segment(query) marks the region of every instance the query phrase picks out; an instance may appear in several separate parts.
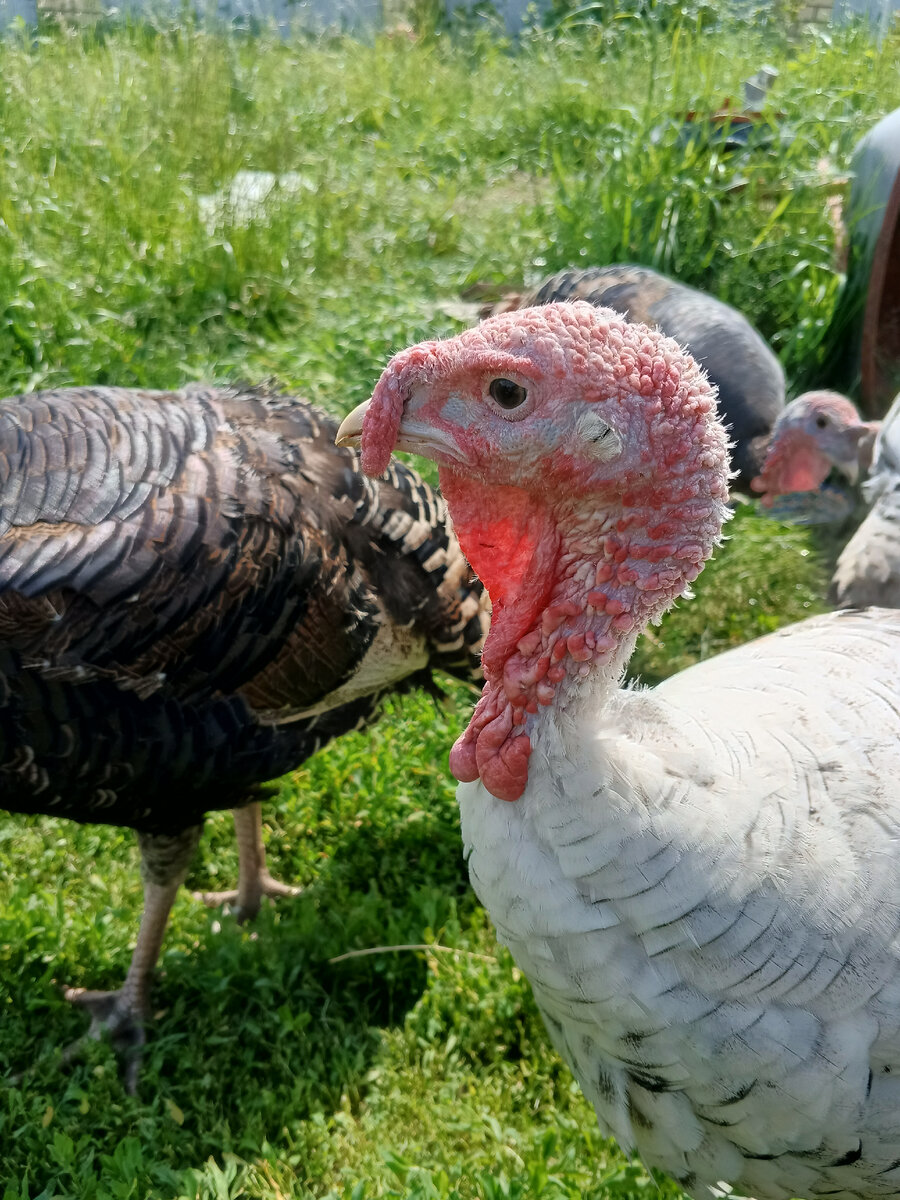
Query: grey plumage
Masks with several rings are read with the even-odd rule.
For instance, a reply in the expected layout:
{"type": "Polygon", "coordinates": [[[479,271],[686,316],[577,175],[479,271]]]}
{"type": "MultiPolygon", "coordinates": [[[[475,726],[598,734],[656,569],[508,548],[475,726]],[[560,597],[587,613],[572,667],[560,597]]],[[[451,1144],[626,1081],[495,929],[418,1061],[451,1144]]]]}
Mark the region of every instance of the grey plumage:
{"type": "Polygon", "coordinates": [[[859,607],[874,605],[900,608],[900,394],[883,421],[875,443],[873,462],[863,490],[872,507],[839,556],[831,586],[831,598],[839,607],[859,607]]]}

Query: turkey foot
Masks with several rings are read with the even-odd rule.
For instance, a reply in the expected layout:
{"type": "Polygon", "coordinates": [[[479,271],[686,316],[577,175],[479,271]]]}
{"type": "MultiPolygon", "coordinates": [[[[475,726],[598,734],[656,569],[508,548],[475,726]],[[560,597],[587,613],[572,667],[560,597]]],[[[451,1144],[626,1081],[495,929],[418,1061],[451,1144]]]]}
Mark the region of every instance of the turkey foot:
{"type": "Polygon", "coordinates": [[[107,1035],[121,1064],[123,1081],[129,1094],[136,1094],[143,1045],[146,1040],[144,1024],[147,1014],[145,1005],[137,1002],[136,997],[124,987],[115,991],[100,991],[81,988],[65,988],[64,995],[66,1000],[85,1009],[92,1019],[88,1032],[69,1046],[64,1052],[64,1061],[69,1062],[79,1054],[90,1040],[100,1040],[107,1035]]]}
{"type": "Polygon", "coordinates": [[[144,893],[144,907],[137,939],[127,974],[120,989],[109,991],[67,988],[63,994],[67,1000],[84,1008],[92,1018],[88,1032],[64,1051],[64,1061],[70,1061],[79,1054],[89,1040],[97,1040],[107,1033],[120,1060],[124,1084],[130,1095],[136,1092],[143,1046],[146,1039],[145,1022],[148,1015],[151,979],[161,948],[170,912],[178,890],[185,877],[200,835],[200,826],[193,826],[173,836],[138,833],[144,893]]]}
{"type": "Polygon", "coordinates": [[[257,917],[263,896],[274,898],[297,897],[304,889],[283,883],[273,878],[267,868],[262,836],[261,805],[257,800],[233,811],[239,854],[239,876],[237,888],[229,891],[196,893],[195,897],[211,908],[228,904],[240,924],[257,917]]]}

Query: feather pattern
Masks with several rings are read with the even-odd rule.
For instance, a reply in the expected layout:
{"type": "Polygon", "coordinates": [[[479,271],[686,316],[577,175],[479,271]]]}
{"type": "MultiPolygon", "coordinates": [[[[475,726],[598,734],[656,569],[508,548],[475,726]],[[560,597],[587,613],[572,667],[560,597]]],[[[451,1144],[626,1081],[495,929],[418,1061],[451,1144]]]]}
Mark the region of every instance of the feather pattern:
{"type": "Polygon", "coordinates": [[[900,900],[896,885],[900,819],[891,769],[900,734],[900,614],[844,613],[819,618],[696,665],[652,690],[618,692],[597,732],[565,716],[545,725],[536,752],[542,759],[541,781],[512,805],[493,799],[480,782],[459,785],[462,825],[473,886],[532,986],[554,1043],[572,1067],[607,1131],[698,1195],[710,1193],[697,1182],[722,1180],[746,1196],[894,1196],[900,1187],[896,1119],[900,1088],[900,900]],[[794,716],[788,731],[781,715],[788,706],[794,716]]]}
{"type": "Polygon", "coordinates": [[[145,905],[131,962],[121,987],[112,993],[69,989],[65,995],[92,1014],[91,1033],[108,1032],[125,1057],[125,1085],[135,1089],[151,980],[175,894],[187,874],[207,810],[235,807],[240,867],[235,910],[241,919],[254,915],[263,896],[297,892],[271,878],[264,864],[258,785],[293,769],[328,741],[371,720],[385,691],[427,682],[436,666],[470,680],[481,677],[480,652],[488,622],[488,599],[463,558],[441,499],[407,467],[391,462],[377,481],[362,476],[355,454],[334,445],[335,423],[295,396],[197,385],[173,393],[85,387],[10,398],[0,404],[0,799],[4,809],[132,827],[139,835],[145,905]]]}
{"type": "Polygon", "coordinates": [[[172,832],[197,823],[205,810],[237,804],[254,784],[291,770],[330,738],[372,716],[380,693],[437,667],[476,679],[487,616],[482,590],[464,562],[441,499],[407,467],[394,462],[379,481],[361,476],[354,453],[334,447],[335,424],[302,400],[257,389],[194,386],[172,393],[86,387],[11,398],[0,404],[0,772],[6,809],[126,825],[150,833],[172,832]]]}

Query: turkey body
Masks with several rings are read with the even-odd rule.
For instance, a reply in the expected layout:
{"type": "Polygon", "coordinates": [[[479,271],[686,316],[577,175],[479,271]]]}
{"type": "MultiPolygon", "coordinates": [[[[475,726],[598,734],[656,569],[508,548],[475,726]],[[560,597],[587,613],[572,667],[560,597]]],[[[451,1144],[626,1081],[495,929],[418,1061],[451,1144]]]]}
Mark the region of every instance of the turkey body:
{"type": "Polygon", "coordinates": [[[371,719],[380,696],[397,686],[427,681],[432,667],[477,679],[487,600],[461,555],[442,501],[413,471],[395,462],[378,481],[360,475],[354,454],[334,446],[335,423],[295,396],[197,385],[172,393],[107,388],[73,389],[10,398],[0,409],[0,803],[8,812],[44,814],[134,828],[141,844],[150,933],[139,946],[110,1028],[121,1018],[130,1038],[147,1005],[147,984],[172,900],[187,870],[205,811],[252,803],[256,785],[293,769],[328,740],[371,719]]]}
{"type": "Polygon", "coordinates": [[[651,691],[619,691],[598,729],[560,718],[542,730],[527,790],[514,805],[494,798],[480,782],[460,784],[458,795],[472,884],[534,992],[551,1037],[597,1111],[600,1124],[625,1149],[666,1170],[693,1196],[710,1196],[709,1185],[724,1180],[737,1194],[759,1197],[830,1196],[852,1198],[900,1195],[900,799],[894,774],[900,731],[900,614],[841,613],[815,619],[687,669],[651,691]]]}
{"type": "Polygon", "coordinates": [[[0,629],[4,685],[0,715],[0,775],[5,809],[168,833],[196,822],[207,809],[228,807],[255,782],[285,773],[330,737],[358,724],[384,690],[434,665],[477,678],[480,639],[479,588],[462,562],[441,501],[414,473],[398,463],[374,485],[358,474],[353,455],[332,445],[336,424],[299,399],[196,387],[175,394],[87,388],[13,398],[0,407],[0,629]]]}
{"type": "Polygon", "coordinates": [[[900,394],[884,418],[875,441],[873,460],[863,491],[872,507],[841,553],[832,580],[830,596],[839,607],[860,607],[873,604],[900,609],[900,394]]]}
{"type": "Polygon", "coordinates": [[[765,341],[740,312],[722,301],[643,266],[621,264],[604,267],[562,270],[516,301],[517,308],[578,299],[614,309],[630,321],[656,327],[688,349],[692,356],[705,368],[718,389],[720,414],[733,440],[732,465],[738,474],[733,486],[747,488],[762,466],[771,429],[785,403],[785,380],[781,365],[765,341]]]}

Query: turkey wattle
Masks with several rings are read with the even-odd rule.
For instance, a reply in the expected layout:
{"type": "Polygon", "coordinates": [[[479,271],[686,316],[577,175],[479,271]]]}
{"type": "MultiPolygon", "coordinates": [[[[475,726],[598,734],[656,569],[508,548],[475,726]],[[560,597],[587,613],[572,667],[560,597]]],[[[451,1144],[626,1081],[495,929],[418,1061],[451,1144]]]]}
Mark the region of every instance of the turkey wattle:
{"type": "Polygon", "coordinates": [[[581,302],[502,314],[448,341],[423,343],[393,358],[363,417],[358,409],[341,427],[344,440],[362,436],[364,470],[381,471],[395,445],[434,457],[462,546],[493,596],[493,625],[484,651],[485,687],[472,721],[451,754],[473,886],[530,982],[552,1038],[594,1105],[603,1128],[698,1198],[729,1190],[767,1200],[827,1194],[844,1198],[900,1195],[900,614],[878,610],[817,618],[694,666],[650,691],[621,689],[622,673],[639,631],[689,586],[719,538],[727,497],[727,452],[712,390],[694,361],[666,337],[581,302]]]}

